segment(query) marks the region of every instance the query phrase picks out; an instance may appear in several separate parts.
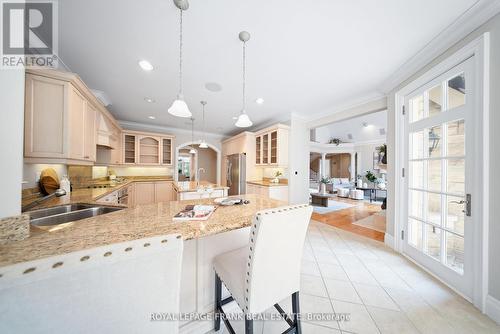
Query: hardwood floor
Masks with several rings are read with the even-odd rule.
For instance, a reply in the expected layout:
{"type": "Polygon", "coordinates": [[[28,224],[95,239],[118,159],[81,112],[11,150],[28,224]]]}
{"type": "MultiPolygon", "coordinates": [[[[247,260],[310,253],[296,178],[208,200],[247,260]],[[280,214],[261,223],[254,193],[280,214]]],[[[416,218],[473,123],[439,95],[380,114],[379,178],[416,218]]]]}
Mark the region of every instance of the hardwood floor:
{"type": "Polygon", "coordinates": [[[373,215],[381,210],[380,204],[370,204],[369,202],[353,200],[344,198],[335,198],[335,201],[348,203],[355,206],[348,208],[323,214],[313,212],[312,219],[341,229],[347,231],[366,237],[379,241],[384,241],[385,233],[353,224],[355,222],[373,215]]]}

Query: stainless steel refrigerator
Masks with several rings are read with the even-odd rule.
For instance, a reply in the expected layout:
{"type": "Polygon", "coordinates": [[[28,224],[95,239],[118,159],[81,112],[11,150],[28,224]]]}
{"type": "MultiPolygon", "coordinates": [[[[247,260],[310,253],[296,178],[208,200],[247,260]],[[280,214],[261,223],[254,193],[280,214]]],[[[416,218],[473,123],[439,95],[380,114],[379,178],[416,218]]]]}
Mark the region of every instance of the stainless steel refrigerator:
{"type": "Polygon", "coordinates": [[[246,193],[246,154],[238,154],[228,155],[226,158],[226,166],[227,168],[226,173],[226,177],[227,185],[229,188],[228,193],[231,197],[231,195],[241,195],[246,193]]]}

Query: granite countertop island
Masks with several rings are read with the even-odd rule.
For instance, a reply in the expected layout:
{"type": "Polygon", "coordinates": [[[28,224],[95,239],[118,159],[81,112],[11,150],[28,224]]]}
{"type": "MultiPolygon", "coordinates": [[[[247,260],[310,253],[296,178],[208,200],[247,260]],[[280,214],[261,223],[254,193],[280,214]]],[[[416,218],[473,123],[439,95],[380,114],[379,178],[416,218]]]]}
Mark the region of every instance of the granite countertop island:
{"type": "Polygon", "coordinates": [[[264,180],[247,181],[247,184],[251,184],[260,186],[273,187],[279,187],[288,186],[288,183],[276,182],[272,182],[269,180],[264,179],[264,180]]]}
{"type": "MultiPolygon", "coordinates": [[[[199,199],[195,200],[163,202],[149,205],[141,205],[102,215],[60,225],[50,232],[31,226],[30,235],[27,239],[0,246],[0,275],[1,267],[13,264],[105,245],[161,235],[174,234],[180,234],[184,240],[195,239],[250,226],[252,217],[257,211],[279,207],[287,204],[283,202],[255,195],[245,195],[241,198],[249,200],[250,204],[225,207],[220,205],[207,221],[172,221],[173,216],[190,204],[213,204],[213,199],[199,199]]],[[[94,189],[90,191],[100,191],[94,189]]]]}
{"type": "Polygon", "coordinates": [[[197,192],[199,187],[204,188],[211,188],[214,190],[218,190],[229,189],[229,187],[219,185],[215,184],[205,181],[195,182],[197,181],[176,181],[173,185],[176,192],[197,192]]]}

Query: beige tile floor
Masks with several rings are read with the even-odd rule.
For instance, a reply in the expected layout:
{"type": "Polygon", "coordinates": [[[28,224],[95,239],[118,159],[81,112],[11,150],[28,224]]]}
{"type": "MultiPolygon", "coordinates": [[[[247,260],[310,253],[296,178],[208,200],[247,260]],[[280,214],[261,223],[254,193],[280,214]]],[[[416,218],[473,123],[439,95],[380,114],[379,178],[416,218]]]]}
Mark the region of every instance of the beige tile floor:
{"type": "MultiPolygon", "coordinates": [[[[403,257],[381,243],[312,220],[309,229],[303,257],[300,298],[301,312],[328,313],[350,313],[350,321],[303,322],[303,334],[354,333],[430,333],[446,334],[475,333],[500,333],[500,327],[465,300],[403,257]]],[[[278,321],[255,322],[255,333],[264,334],[282,333],[286,328],[285,322],[278,321]]],[[[243,322],[233,322],[236,333],[244,333],[243,322]]],[[[290,300],[288,299],[280,303],[287,312],[291,311],[290,300]]],[[[236,306],[229,304],[226,312],[237,311],[236,306]]],[[[228,333],[223,325],[220,333],[228,333]]],[[[267,312],[275,312],[273,308],[267,312]]]]}

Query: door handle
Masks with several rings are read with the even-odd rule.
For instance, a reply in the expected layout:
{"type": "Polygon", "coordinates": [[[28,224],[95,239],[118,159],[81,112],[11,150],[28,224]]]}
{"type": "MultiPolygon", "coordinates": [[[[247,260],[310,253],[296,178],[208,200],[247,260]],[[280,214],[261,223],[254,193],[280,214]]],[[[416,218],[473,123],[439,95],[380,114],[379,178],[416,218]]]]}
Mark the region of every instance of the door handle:
{"type": "Polygon", "coordinates": [[[466,194],[466,198],[465,200],[455,201],[450,201],[450,203],[459,204],[459,205],[464,204],[465,204],[465,209],[461,211],[463,212],[467,215],[465,216],[471,216],[471,194],[466,194]]]}

